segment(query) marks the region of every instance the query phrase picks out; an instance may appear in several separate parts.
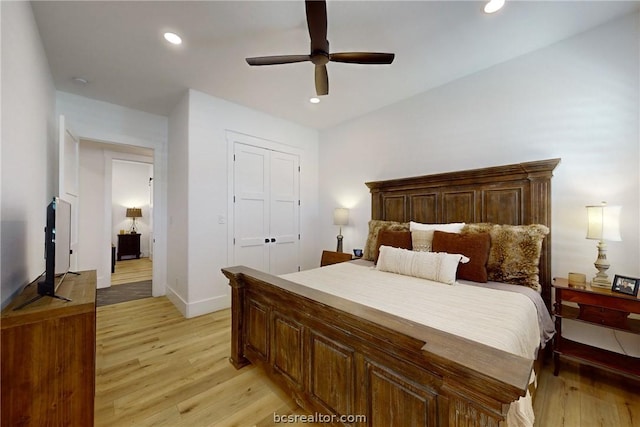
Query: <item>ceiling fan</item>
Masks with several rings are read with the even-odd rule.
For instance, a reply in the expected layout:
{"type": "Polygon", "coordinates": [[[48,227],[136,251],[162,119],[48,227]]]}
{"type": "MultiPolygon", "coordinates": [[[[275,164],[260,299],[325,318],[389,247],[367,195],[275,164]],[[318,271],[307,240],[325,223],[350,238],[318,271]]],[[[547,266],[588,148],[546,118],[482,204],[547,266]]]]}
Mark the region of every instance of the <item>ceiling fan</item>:
{"type": "Polygon", "coordinates": [[[273,65],[311,61],[315,66],[315,83],[317,96],[327,95],[329,89],[326,63],[331,62],[366,64],[391,64],[394,59],[394,53],[358,52],[329,53],[329,43],[327,39],[327,16],[325,0],[305,0],[307,22],[311,41],[311,53],[307,55],[287,55],[269,56],[246,58],[247,63],[252,66],[273,65]]]}

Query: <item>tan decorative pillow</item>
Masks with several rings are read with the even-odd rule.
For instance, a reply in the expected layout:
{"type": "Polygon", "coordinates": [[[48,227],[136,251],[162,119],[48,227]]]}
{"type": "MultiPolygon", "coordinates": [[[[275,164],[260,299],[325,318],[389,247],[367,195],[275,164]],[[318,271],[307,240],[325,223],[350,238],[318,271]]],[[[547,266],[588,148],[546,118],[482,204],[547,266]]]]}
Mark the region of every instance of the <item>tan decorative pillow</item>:
{"type": "Polygon", "coordinates": [[[488,279],[487,264],[491,242],[490,233],[470,233],[464,234],[435,231],[433,239],[432,248],[433,252],[443,252],[457,254],[461,254],[471,259],[468,263],[460,265],[457,272],[457,278],[482,283],[486,283],[488,279]]]}
{"type": "Polygon", "coordinates": [[[391,247],[412,250],[412,236],[410,231],[394,231],[385,229],[379,230],[376,246],[374,263],[375,262],[376,264],[379,256],[379,250],[380,246],[386,246],[391,247]]]}
{"type": "Polygon", "coordinates": [[[411,231],[412,245],[413,250],[423,252],[427,252],[432,250],[432,243],[435,230],[414,230],[416,231],[411,231]]]}
{"type": "Polygon", "coordinates": [[[383,229],[395,231],[409,231],[409,224],[392,221],[370,220],[369,223],[369,230],[367,239],[363,253],[363,259],[371,261],[375,261],[377,254],[377,240],[379,231],[383,229]]]}
{"type": "Polygon", "coordinates": [[[487,223],[479,223],[475,224],[466,224],[461,233],[489,233],[491,237],[491,246],[487,264],[488,280],[526,286],[540,291],[541,287],[539,283],[539,263],[543,239],[549,232],[549,228],[541,224],[523,225],[499,225],[487,223]]]}

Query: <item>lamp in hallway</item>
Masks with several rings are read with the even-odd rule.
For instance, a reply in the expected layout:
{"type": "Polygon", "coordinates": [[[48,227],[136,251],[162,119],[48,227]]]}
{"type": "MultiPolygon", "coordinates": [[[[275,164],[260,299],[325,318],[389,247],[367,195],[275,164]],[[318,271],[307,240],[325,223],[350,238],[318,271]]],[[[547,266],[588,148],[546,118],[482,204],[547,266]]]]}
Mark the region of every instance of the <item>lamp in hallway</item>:
{"type": "Polygon", "coordinates": [[[130,233],[133,234],[137,234],[136,219],[136,218],[140,218],[142,217],[142,213],[141,208],[127,208],[126,211],[126,217],[128,218],[132,218],[132,225],[130,229],[130,233]]]}
{"type": "Polygon", "coordinates": [[[339,233],[337,237],[337,247],[336,252],[343,252],[343,237],[341,231],[342,226],[348,224],[349,214],[349,210],[346,208],[335,208],[333,217],[334,221],[334,225],[339,225],[339,233]]]}
{"type": "Polygon", "coordinates": [[[592,286],[604,287],[608,288],[612,286],[606,273],[607,270],[610,266],[606,256],[607,246],[605,241],[622,241],[619,229],[621,206],[608,206],[604,201],[600,205],[586,206],[588,215],[588,224],[587,239],[598,240],[598,254],[596,262],[594,264],[598,272],[592,281],[592,286]]]}

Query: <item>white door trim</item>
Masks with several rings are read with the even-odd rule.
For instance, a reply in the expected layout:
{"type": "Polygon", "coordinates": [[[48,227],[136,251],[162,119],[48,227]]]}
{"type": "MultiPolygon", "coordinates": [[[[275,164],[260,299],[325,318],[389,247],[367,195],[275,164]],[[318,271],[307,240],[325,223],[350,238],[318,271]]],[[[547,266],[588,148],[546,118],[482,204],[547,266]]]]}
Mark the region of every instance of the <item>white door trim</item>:
{"type": "MultiPolygon", "coordinates": [[[[150,164],[155,167],[154,160],[155,155],[152,157],[121,152],[117,151],[114,146],[114,151],[108,150],[104,150],[104,217],[102,247],[111,247],[113,238],[112,225],[112,165],[114,160],[127,161],[150,164]]],[[[111,287],[111,251],[102,259],[103,266],[108,266],[108,274],[98,280],[98,288],[111,287]]],[[[152,287],[155,279],[155,267],[152,273],[152,287]]],[[[117,144],[112,145],[117,146],[117,144]]]]}

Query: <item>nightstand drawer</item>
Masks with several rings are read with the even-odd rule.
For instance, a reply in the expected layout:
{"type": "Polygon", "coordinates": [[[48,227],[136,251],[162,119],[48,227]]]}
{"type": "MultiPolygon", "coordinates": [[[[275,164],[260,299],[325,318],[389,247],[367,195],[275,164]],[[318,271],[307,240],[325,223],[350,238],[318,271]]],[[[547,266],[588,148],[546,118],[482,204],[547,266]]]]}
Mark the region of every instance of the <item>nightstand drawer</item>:
{"type": "Polygon", "coordinates": [[[627,329],[627,318],[629,314],[628,312],[607,309],[602,307],[584,305],[580,305],[580,311],[578,317],[578,319],[585,321],[607,326],[623,329],[627,329]]]}

